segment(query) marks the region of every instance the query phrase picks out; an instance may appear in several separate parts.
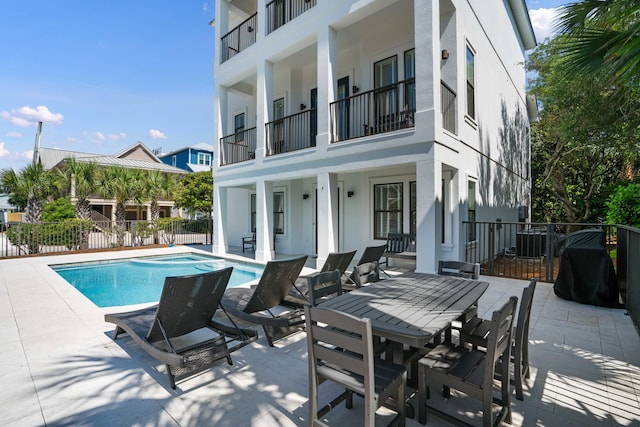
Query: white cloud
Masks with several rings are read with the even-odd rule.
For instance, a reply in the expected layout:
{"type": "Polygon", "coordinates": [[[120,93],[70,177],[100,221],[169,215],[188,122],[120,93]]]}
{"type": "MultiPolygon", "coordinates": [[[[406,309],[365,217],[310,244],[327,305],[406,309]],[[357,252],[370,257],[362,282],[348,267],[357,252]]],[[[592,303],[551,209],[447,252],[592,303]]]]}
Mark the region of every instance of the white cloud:
{"type": "Polygon", "coordinates": [[[6,134],[7,137],[23,137],[23,134],[18,132],[12,131],[11,131],[6,134]]]}
{"type": "Polygon", "coordinates": [[[29,150],[19,154],[19,158],[23,159],[21,160],[31,161],[33,158],[33,150],[29,150]]]}
{"type": "Polygon", "coordinates": [[[529,11],[531,22],[538,42],[542,42],[546,39],[555,36],[554,29],[558,12],[558,8],[541,8],[539,9],[533,9],[529,11]]]}
{"type": "Polygon", "coordinates": [[[150,129],[149,132],[149,136],[150,138],[155,140],[158,139],[167,139],[167,136],[162,132],[158,130],[154,129],[150,129]]]}
{"type": "Polygon", "coordinates": [[[105,137],[110,141],[117,141],[122,140],[126,138],[126,134],[123,132],[115,134],[110,134],[105,137]]]}
{"type": "Polygon", "coordinates": [[[5,148],[5,144],[4,142],[0,142],[0,157],[6,157],[11,153],[5,148]]]}
{"type": "Polygon", "coordinates": [[[45,106],[37,106],[35,109],[28,106],[24,106],[16,110],[12,110],[11,113],[4,111],[0,112],[0,116],[6,120],[7,120],[15,125],[23,127],[32,126],[36,126],[39,121],[58,125],[62,124],[64,118],[62,114],[58,113],[53,113],[45,106]]]}

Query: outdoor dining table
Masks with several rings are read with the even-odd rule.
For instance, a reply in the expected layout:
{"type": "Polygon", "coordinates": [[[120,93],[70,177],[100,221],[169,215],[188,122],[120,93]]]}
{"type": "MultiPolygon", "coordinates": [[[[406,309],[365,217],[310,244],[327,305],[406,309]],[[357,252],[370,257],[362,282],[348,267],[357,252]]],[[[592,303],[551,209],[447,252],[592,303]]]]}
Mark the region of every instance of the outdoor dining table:
{"type": "Polygon", "coordinates": [[[384,279],[323,302],[320,306],[334,309],[360,317],[370,318],[374,335],[394,343],[393,360],[397,363],[406,363],[402,348],[405,345],[419,349],[438,337],[450,327],[452,321],[457,319],[479,300],[488,287],[488,282],[441,275],[410,272],[384,279]]]}
{"type": "MultiPolygon", "coordinates": [[[[488,287],[488,282],[443,275],[409,272],[372,283],[319,304],[319,306],[335,309],[362,318],[370,318],[373,335],[391,343],[392,359],[397,364],[412,365],[407,385],[417,389],[417,358],[421,354],[420,350],[432,341],[438,341],[440,337],[450,326],[452,322],[462,316],[472,305],[476,304],[488,287]],[[405,351],[406,346],[410,347],[409,351],[405,351]]],[[[413,418],[415,412],[407,397],[405,403],[408,417],[413,418]]]]}

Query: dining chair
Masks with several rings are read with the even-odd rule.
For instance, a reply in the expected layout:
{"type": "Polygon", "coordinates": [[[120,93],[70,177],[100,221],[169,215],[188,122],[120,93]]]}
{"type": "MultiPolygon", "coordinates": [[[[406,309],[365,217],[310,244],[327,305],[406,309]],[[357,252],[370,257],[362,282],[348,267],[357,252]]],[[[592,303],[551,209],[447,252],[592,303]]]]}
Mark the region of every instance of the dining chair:
{"type": "Polygon", "coordinates": [[[318,303],[333,297],[338,296],[342,294],[342,281],[341,279],[342,275],[341,270],[337,269],[332,271],[321,272],[308,277],[308,283],[309,297],[311,305],[315,307],[318,303]]]}
{"type": "MultiPolygon", "coordinates": [[[[529,328],[531,309],[536,286],[536,279],[531,279],[528,286],[523,290],[515,330],[512,334],[513,335],[511,355],[511,362],[514,366],[514,381],[516,392],[516,398],[520,400],[524,400],[523,387],[524,378],[530,378],[529,367],[528,342],[529,340],[529,328]]],[[[476,318],[465,324],[461,331],[460,339],[462,344],[471,344],[474,349],[482,348],[486,348],[487,344],[487,336],[490,326],[490,321],[486,319],[476,318]]]]}
{"type": "Polygon", "coordinates": [[[375,411],[392,397],[398,402],[396,414],[390,424],[405,425],[405,388],[407,372],[404,366],[374,357],[371,320],[367,318],[359,318],[330,308],[314,307],[307,305],[305,310],[308,350],[309,376],[309,425],[323,425],[320,419],[344,400],[347,408],[351,409],[353,405],[353,393],[364,397],[364,426],[371,427],[375,425],[375,411]],[[327,379],[344,387],[345,391],[318,410],[318,388],[327,379]]]}
{"type": "MultiPolygon", "coordinates": [[[[450,343],[440,344],[418,361],[418,415],[420,423],[427,424],[427,388],[430,383],[442,384],[444,398],[450,397],[450,389],[453,388],[482,401],[483,421],[484,427],[499,425],[502,421],[511,424],[511,411],[509,387],[509,364],[502,364],[500,368],[500,398],[493,398],[494,378],[497,359],[508,360],[511,350],[511,336],[517,297],[511,297],[500,309],[493,312],[488,335],[486,351],[481,351],[450,343]],[[501,407],[494,424],[494,401],[501,407]]],[[[444,412],[435,411],[448,422],[461,423],[458,419],[444,412]]]]}
{"type": "Polygon", "coordinates": [[[361,287],[366,284],[376,282],[380,280],[380,270],[378,261],[373,261],[366,263],[357,265],[353,271],[352,278],[356,289],[361,287]]]}
{"type": "MultiPolygon", "coordinates": [[[[447,261],[439,260],[438,265],[438,275],[452,276],[475,280],[479,279],[480,266],[479,263],[472,263],[461,261],[447,261]]],[[[450,342],[452,338],[452,330],[459,330],[465,323],[471,319],[477,318],[477,303],[471,306],[457,319],[451,324],[451,328],[448,328],[445,332],[445,341],[450,342]]]]}

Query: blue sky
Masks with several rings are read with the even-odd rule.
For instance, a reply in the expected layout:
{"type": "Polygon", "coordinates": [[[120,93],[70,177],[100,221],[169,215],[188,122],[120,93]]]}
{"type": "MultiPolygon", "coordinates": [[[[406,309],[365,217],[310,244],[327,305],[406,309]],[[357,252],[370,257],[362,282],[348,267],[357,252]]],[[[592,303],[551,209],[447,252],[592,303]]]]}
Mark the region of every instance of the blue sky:
{"type": "MultiPolygon", "coordinates": [[[[104,154],[114,154],[140,140],[151,149],[162,147],[165,152],[202,142],[213,144],[213,29],[208,24],[214,17],[214,0],[118,0],[98,1],[76,0],[0,0],[0,169],[24,167],[32,158],[37,122],[43,121],[41,145],[45,147],[104,154]]],[[[539,42],[548,35],[551,27],[551,9],[569,2],[560,0],[526,0],[539,42]]]]}

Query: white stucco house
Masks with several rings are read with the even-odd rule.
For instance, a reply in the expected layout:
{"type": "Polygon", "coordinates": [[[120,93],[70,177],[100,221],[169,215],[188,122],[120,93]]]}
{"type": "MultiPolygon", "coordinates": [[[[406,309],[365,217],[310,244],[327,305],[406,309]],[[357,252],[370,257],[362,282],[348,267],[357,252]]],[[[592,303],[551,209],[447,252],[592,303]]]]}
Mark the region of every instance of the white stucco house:
{"type": "Polygon", "coordinates": [[[215,20],[214,107],[215,160],[214,165],[214,253],[223,254],[256,230],[256,260],[271,260],[275,253],[316,255],[319,267],[330,252],[357,249],[356,260],[366,246],[384,244],[388,232],[416,234],[416,271],[434,272],[439,259],[464,259],[467,247],[474,244],[475,237],[463,232],[462,221],[518,221],[518,207],[529,205],[530,179],[529,113],[536,109],[525,93],[525,51],[534,47],[536,43],[524,0],[229,0],[216,2],[215,20]]]}

